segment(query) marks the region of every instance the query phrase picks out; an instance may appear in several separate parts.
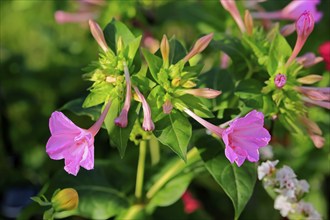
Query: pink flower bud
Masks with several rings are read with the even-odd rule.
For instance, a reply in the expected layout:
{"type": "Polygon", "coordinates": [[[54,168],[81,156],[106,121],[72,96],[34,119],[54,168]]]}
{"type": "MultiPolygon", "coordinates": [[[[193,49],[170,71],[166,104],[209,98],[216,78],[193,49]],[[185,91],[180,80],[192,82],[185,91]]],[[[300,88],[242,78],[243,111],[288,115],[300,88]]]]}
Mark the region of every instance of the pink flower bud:
{"type": "Polygon", "coordinates": [[[186,62],[192,58],[192,57],[201,52],[206,48],[211,41],[213,37],[213,33],[211,33],[209,34],[204,36],[197,40],[192,49],[183,59],[185,63],[186,62]]]}
{"type": "Polygon", "coordinates": [[[163,105],[162,108],[163,106],[163,112],[166,114],[170,114],[173,108],[173,106],[171,102],[169,102],[171,101],[167,99],[163,105]]]}
{"type": "Polygon", "coordinates": [[[307,53],[302,56],[296,58],[296,61],[300,64],[304,66],[304,68],[307,68],[312,66],[318,63],[323,61],[323,58],[321,57],[316,57],[314,53],[310,52],[308,53],[307,53]]]}
{"type": "Polygon", "coordinates": [[[286,37],[287,36],[291,35],[296,29],[295,23],[291,23],[293,24],[289,24],[282,27],[280,31],[281,34],[286,37]]]}
{"type": "Polygon", "coordinates": [[[89,20],[89,24],[91,32],[94,38],[105,53],[106,52],[110,49],[109,48],[105,40],[104,35],[102,30],[98,24],[92,20],[89,20]]]}
{"type": "Polygon", "coordinates": [[[221,93],[221,91],[215,90],[208,88],[199,88],[197,89],[189,89],[183,90],[184,93],[189,94],[200,97],[211,99],[216,97],[220,95],[221,93]]]}
{"type": "Polygon", "coordinates": [[[142,126],[145,131],[151,131],[155,129],[155,126],[152,120],[151,114],[151,110],[150,107],[147,102],[145,98],[142,94],[137,87],[133,86],[133,87],[135,91],[142,103],[142,106],[144,114],[144,118],[142,126]]]}
{"type": "Polygon", "coordinates": [[[322,80],[323,78],[322,76],[318,75],[310,74],[312,75],[308,75],[304,77],[302,77],[297,79],[298,82],[304,84],[313,84],[322,80]]]}
{"type": "Polygon", "coordinates": [[[298,54],[301,50],[311,32],[313,31],[314,27],[314,19],[312,15],[309,11],[305,11],[305,12],[301,14],[301,15],[296,22],[297,40],[295,46],[291,55],[286,64],[286,66],[289,66],[293,60],[297,57],[298,54]]]}
{"type": "Polygon", "coordinates": [[[274,82],[276,87],[280,89],[286,84],[287,78],[284,74],[277,74],[275,77],[274,82]]]}
{"type": "Polygon", "coordinates": [[[118,126],[123,128],[127,126],[128,122],[128,113],[130,108],[131,100],[131,83],[129,71],[127,66],[124,62],[124,72],[126,83],[126,96],[123,109],[122,110],[120,114],[114,121],[114,123],[118,126]]]}
{"type": "Polygon", "coordinates": [[[96,16],[96,14],[92,12],[71,12],[73,13],[62,11],[56,11],[55,14],[55,18],[56,22],[61,24],[64,23],[79,23],[88,21],[90,19],[94,19],[96,16]]]}

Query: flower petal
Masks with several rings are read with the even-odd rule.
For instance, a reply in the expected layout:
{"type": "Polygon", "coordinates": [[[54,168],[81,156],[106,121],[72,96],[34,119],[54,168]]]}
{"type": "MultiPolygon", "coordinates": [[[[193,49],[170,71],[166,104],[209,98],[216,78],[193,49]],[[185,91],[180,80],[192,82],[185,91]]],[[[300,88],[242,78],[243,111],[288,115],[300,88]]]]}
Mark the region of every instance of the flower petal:
{"type": "Polygon", "coordinates": [[[49,125],[50,131],[52,135],[56,134],[75,133],[79,133],[82,129],[77,126],[61,112],[56,111],[52,113],[52,114],[49,121],[49,125]]]}

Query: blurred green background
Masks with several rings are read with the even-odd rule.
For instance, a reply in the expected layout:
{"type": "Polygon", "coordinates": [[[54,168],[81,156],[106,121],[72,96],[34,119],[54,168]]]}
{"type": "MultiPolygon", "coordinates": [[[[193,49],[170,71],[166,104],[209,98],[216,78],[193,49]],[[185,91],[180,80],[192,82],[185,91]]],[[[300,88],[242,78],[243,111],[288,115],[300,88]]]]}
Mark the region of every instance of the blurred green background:
{"type": "MultiPolygon", "coordinates": [[[[0,0],[0,7],[0,114],[0,173],[4,175],[0,179],[0,190],[3,202],[7,191],[14,188],[26,192],[28,197],[36,193],[49,179],[55,171],[63,166],[62,161],[51,161],[45,152],[45,145],[49,137],[48,120],[52,112],[71,100],[87,95],[87,89],[91,83],[82,80],[83,68],[97,58],[99,49],[89,31],[87,22],[62,24],[55,23],[54,14],[57,10],[74,11],[80,10],[77,1],[53,0],[0,0]]],[[[217,0],[200,1],[196,0],[174,1],[130,0],[132,1],[106,1],[106,5],[94,9],[98,15],[97,20],[102,27],[114,17],[122,21],[131,28],[134,33],[159,39],[165,34],[169,36],[175,35],[182,42],[186,43],[188,48],[200,35],[211,32],[220,33],[226,32],[229,25],[235,29],[235,25],[217,0]]],[[[306,178],[311,184],[311,192],[308,198],[324,216],[329,210],[329,187],[329,146],[317,150],[310,144],[296,140],[289,142],[287,146],[274,145],[275,156],[285,164],[292,166],[300,179],[306,178]]],[[[254,195],[243,214],[241,219],[265,219],[272,213],[275,219],[279,219],[279,214],[273,208],[273,202],[258,183],[254,195]]],[[[330,40],[330,0],[322,0],[319,8],[324,14],[323,19],[316,26],[301,54],[308,51],[317,53],[319,45],[330,40]]],[[[199,179],[192,184],[202,200],[215,201],[206,208],[217,217],[215,209],[225,213],[232,210],[228,197],[215,198],[200,187],[199,179]]],[[[312,118],[319,122],[324,131],[329,131],[330,119],[328,111],[312,108],[312,118]]],[[[68,111],[64,111],[66,115],[81,127],[88,127],[93,122],[87,117],[79,117],[68,111]]],[[[270,0],[262,4],[266,9],[273,10],[283,8],[290,0],[270,0]]],[[[325,73],[325,63],[320,63],[311,69],[318,74],[326,73],[323,85],[329,86],[329,72],[325,73]]],[[[96,145],[109,143],[104,130],[96,141],[96,145]]],[[[106,158],[110,151],[116,152],[115,150],[104,149],[97,152],[96,158],[106,158]]],[[[287,39],[293,46],[296,38],[294,34],[287,39]]],[[[329,132],[325,136],[329,145],[329,132]]],[[[161,208],[158,215],[162,213],[161,208]]]]}

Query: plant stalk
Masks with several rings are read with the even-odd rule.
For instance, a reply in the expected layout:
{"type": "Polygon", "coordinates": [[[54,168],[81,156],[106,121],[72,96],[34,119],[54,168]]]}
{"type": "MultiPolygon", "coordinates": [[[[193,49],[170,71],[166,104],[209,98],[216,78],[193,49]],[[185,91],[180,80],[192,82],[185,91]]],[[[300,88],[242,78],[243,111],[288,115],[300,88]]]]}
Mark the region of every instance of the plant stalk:
{"type": "Polygon", "coordinates": [[[143,186],[144,178],[144,173],[145,163],[147,144],[144,140],[140,142],[139,151],[139,155],[137,171],[136,182],[135,192],[135,196],[138,201],[141,201],[142,197],[143,186]]]}

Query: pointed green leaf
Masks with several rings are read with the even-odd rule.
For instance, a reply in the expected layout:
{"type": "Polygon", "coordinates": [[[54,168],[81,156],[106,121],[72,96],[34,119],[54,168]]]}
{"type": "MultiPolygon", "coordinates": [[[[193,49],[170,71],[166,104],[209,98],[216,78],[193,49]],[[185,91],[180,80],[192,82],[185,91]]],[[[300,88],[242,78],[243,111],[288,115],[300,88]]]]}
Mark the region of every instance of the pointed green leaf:
{"type": "Polygon", "coordinates": [[[119,115],[122,109],[122,106],[118,99],[114,99],[111,104],[108,115],[106,117],[104,122],[109,135],[110,140],[118,149],[121,157],[124,157],[129,137],[130,134],[133,128],[135,121],[137,117],[136,109],[137,107],[137,103],[135,102],[131,104],[131,107],[128,114],[128,124],[126,128],[122,128],[115,125],[114,121],[119,115]]]}
{"type": "Polygon", "coordinates": [[[159,83],[160,83],[158,79],[157,73],[158,74],[161,68],[163,63],[162,59],[149,52],[148,50],[144,49],[142,49],[142,52],[147,63],[149,67],[150,72],[153,78],[159,83]]]}
{"type": "Polygon", "coordinates": [[[169,59],[170,64],[175,64],[183,58],[187,54],[186,50],[179,41],[177,41],[173,36],[169,41],[170,46],[170,50],[169,59]]]}
{"type": "Polygon", "coordinates": [[[229,197],[234,205],[235,213],[235,219],[237,219],[243,210],[250,198],[253,192],[254,187],[256,180],[256,165],[247,161],[240,167],[235,164],[231,164],[225,156],[223,152],[219,146],[213,146],[207,145],[208,149],[214,148],[211,150],[204,150],[201,156],[205,163],[206,168],[219,185],[220,185],[229,197]],[[215,149],[219,149],[217,153],[215,149]]]}
{"type": "Polygon", "coordinates": [[[128,48],[127,57],[132,60],[133,60],[138,49],[140,45],[140,43],[142,36],[140,36],[136,38],[135,39],[128,43],[127,48],[128,48]]]}
{"type": "Polygon", "coordinates": [[[167,114],[164,118],[156,122],[155,127],[154,134],[158,139],[161,143],[169,147],[180,157],[184,160],[186,160],[186,155],[187,149],[191,136],[192,132],[192,128],[190,123],[186,117],[180,112],[173,110],[171,114],[167,114]]]}
{"type": "Polygon", "coordinates": [[[130,42],[135,40],[135,37],[131,32],[126,25],[119,21],[117,21],[113,19],[105,28],[103,32],[104,32],[105,39],[108,45],[111,49],[113,52],[117,51],[116,44],[118,37],[121,36],[124,43],[124,45],[128,45],[130,42]]]}

